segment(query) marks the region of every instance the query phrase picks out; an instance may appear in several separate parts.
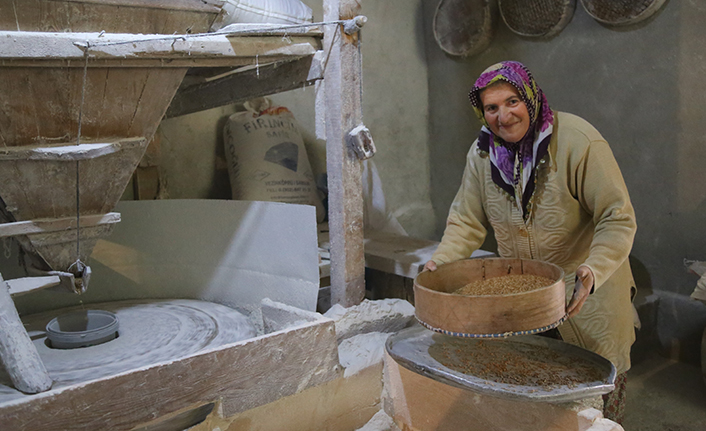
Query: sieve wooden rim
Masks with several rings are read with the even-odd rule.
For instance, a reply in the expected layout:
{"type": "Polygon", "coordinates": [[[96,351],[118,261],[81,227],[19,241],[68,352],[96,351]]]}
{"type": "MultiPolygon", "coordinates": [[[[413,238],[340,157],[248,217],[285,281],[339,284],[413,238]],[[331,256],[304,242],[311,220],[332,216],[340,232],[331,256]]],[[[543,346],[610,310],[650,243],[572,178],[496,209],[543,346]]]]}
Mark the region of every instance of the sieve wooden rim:
{"type": "Polygon", "coordinates": [[[460,336],[464,334],[479,334],[489,338],[494,334],[532,334],[558,326],[566,314],[566,295],[563,268],[548,262],[528,259],[510,258],[485,258],[483,259],[466,259],[439,266],[437,271],[420,273],[415,279],[415,315],[424,325],[437,332],[460,336]],[[502,295],[459,295],[451,292],[452,288],[486,276],[495,277],[506,273],[506,268],[516,273],[542,275],[555,280],[552,284],[533,290],[502,295]]]}
{"type": "Polygon", "coordinates": [[[415,316],[418,322],[423,326],[431,331],[455,337],[470,338],[507,338],[513,336],[532,335],[550,330],[556,328],[569,318],[568,313],[552,324],[543,327],[530,330],[516,331],[512,331],[503,333],[487,334],[478,334],[455,332],[433,327],[415,316]]]}

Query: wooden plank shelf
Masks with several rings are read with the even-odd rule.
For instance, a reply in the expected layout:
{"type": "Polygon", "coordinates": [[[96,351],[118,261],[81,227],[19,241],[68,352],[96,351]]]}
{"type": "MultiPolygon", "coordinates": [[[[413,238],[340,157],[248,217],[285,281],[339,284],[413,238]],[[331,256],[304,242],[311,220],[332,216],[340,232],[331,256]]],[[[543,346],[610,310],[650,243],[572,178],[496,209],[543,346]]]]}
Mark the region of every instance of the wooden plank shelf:
{"type": "Polygon", "coordinates": [[[193,67],[221,67],[266,64],[287,59],[312,56],[323,47],[319,33],[265,36],[252,33],[242,36],[231,36],[217,33],[209,34],[172,36],[168,35],[113,34],[101,33],[61,33],[0,31],[0,66],[25,67],[84,67],[86,58],[84,50],[88,50],[88,67],[155,67],[164,68],[193,67]]]}
{"type": "Polygon", "coordinates": [[[180,87],[166,113],[167,118],[174,117],[230,104],[244,102],[251,99],[313,85],[318,80],[323,79],[323,51],[318,51],[312,56],[301,57],[293,60],[275,62],[261,66],[247,66],[207,79],[195,84],[180,87]]]}

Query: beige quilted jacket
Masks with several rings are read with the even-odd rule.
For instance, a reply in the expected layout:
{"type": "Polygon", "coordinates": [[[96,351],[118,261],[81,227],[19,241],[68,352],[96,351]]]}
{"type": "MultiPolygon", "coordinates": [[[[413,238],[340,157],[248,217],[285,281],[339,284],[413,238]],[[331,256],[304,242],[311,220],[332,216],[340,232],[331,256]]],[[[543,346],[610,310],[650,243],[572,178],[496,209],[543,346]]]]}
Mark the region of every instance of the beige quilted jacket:
{"type": "Polygon", "coordinates": [[[432,258],[438,265],[466,258],[483,243],[489,225],[493,227],[500,257],[537,259],[554,263],[564,269],[568,300],[573,292],[576,267],[582,264],[588,265],[595,275],[595,291],[589,297],[579,314],[561,325],[559,329],[564,340],[597,353],[610,360],[621,374],[630,368],[629,352],[635,337],[631,291],[634,285],[628,259],[636,229],[634,211],[620,170],[607,143],[593,126],[575,115],[558,112],[555,116],[554,131],[549,147],[549,153],[539,164],[532,216],[525,222],[519,209],[491,180],[490,161],[487,154],[480,152],[475,141],[469,152],[461,186],[451,206],[443,238],[432,258]]]}

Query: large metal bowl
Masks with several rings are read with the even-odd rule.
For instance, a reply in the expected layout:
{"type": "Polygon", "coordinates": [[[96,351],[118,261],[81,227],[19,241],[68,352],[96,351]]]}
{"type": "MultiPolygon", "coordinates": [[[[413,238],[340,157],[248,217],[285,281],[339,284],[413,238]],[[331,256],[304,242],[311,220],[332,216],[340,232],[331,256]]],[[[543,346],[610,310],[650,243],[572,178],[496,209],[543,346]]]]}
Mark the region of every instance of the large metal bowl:
{"type": "Polygon", "coordinates": [[[554,264],[535,260],[498,258],[486,259],[467,259],[439,266],[437,270],[421,272],[415,279],[414,286],[416,316],[420,323],[429,329],[448,335],[470,337],[500,337],[511,335],[533,334],[553,328],[565,319],[566,296],[563,270],[554,264]],[[474,281],[508,274],[530,274],[549,278],[555,282],[548,286],[526,292],[501,295],[485,295],[479,296],[459,295],[452,292],[474,281]]]}

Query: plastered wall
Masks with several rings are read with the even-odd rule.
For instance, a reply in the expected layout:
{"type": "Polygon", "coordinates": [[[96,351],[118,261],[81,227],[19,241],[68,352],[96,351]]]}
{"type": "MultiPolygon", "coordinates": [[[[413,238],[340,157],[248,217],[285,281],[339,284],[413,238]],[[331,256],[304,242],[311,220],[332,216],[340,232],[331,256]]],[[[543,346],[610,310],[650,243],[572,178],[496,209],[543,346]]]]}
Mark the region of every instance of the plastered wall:
{"type": "MultiPolygon", "coordinates": [[[[433,237],[436,226],[430,196],[428,147],[428,82],[421,0],[363,0],[362,13],[370,18],[363,31],[363,116],[365,125],[371,130],[378,151],[373,160],[378,168],[389,209],[393,212],[410,235],[425,238],[433,237]]],[[[165,120],[160,126],[162,153],[162,166],[170,198],[231,198],[222,146],[222,130],[226,116],[235,111],[233,107],[225,107],[165,120]]],[[[274,102],[289,108],[298,120],[309,143],[310,157],[314,171],[325,169],[324,143],[315,141],[315,87],[308,87],[272,96],[274,102]]],[[[304,0],[314,11],[315,22],[322,19],[322,0],[304,0]]]]}

